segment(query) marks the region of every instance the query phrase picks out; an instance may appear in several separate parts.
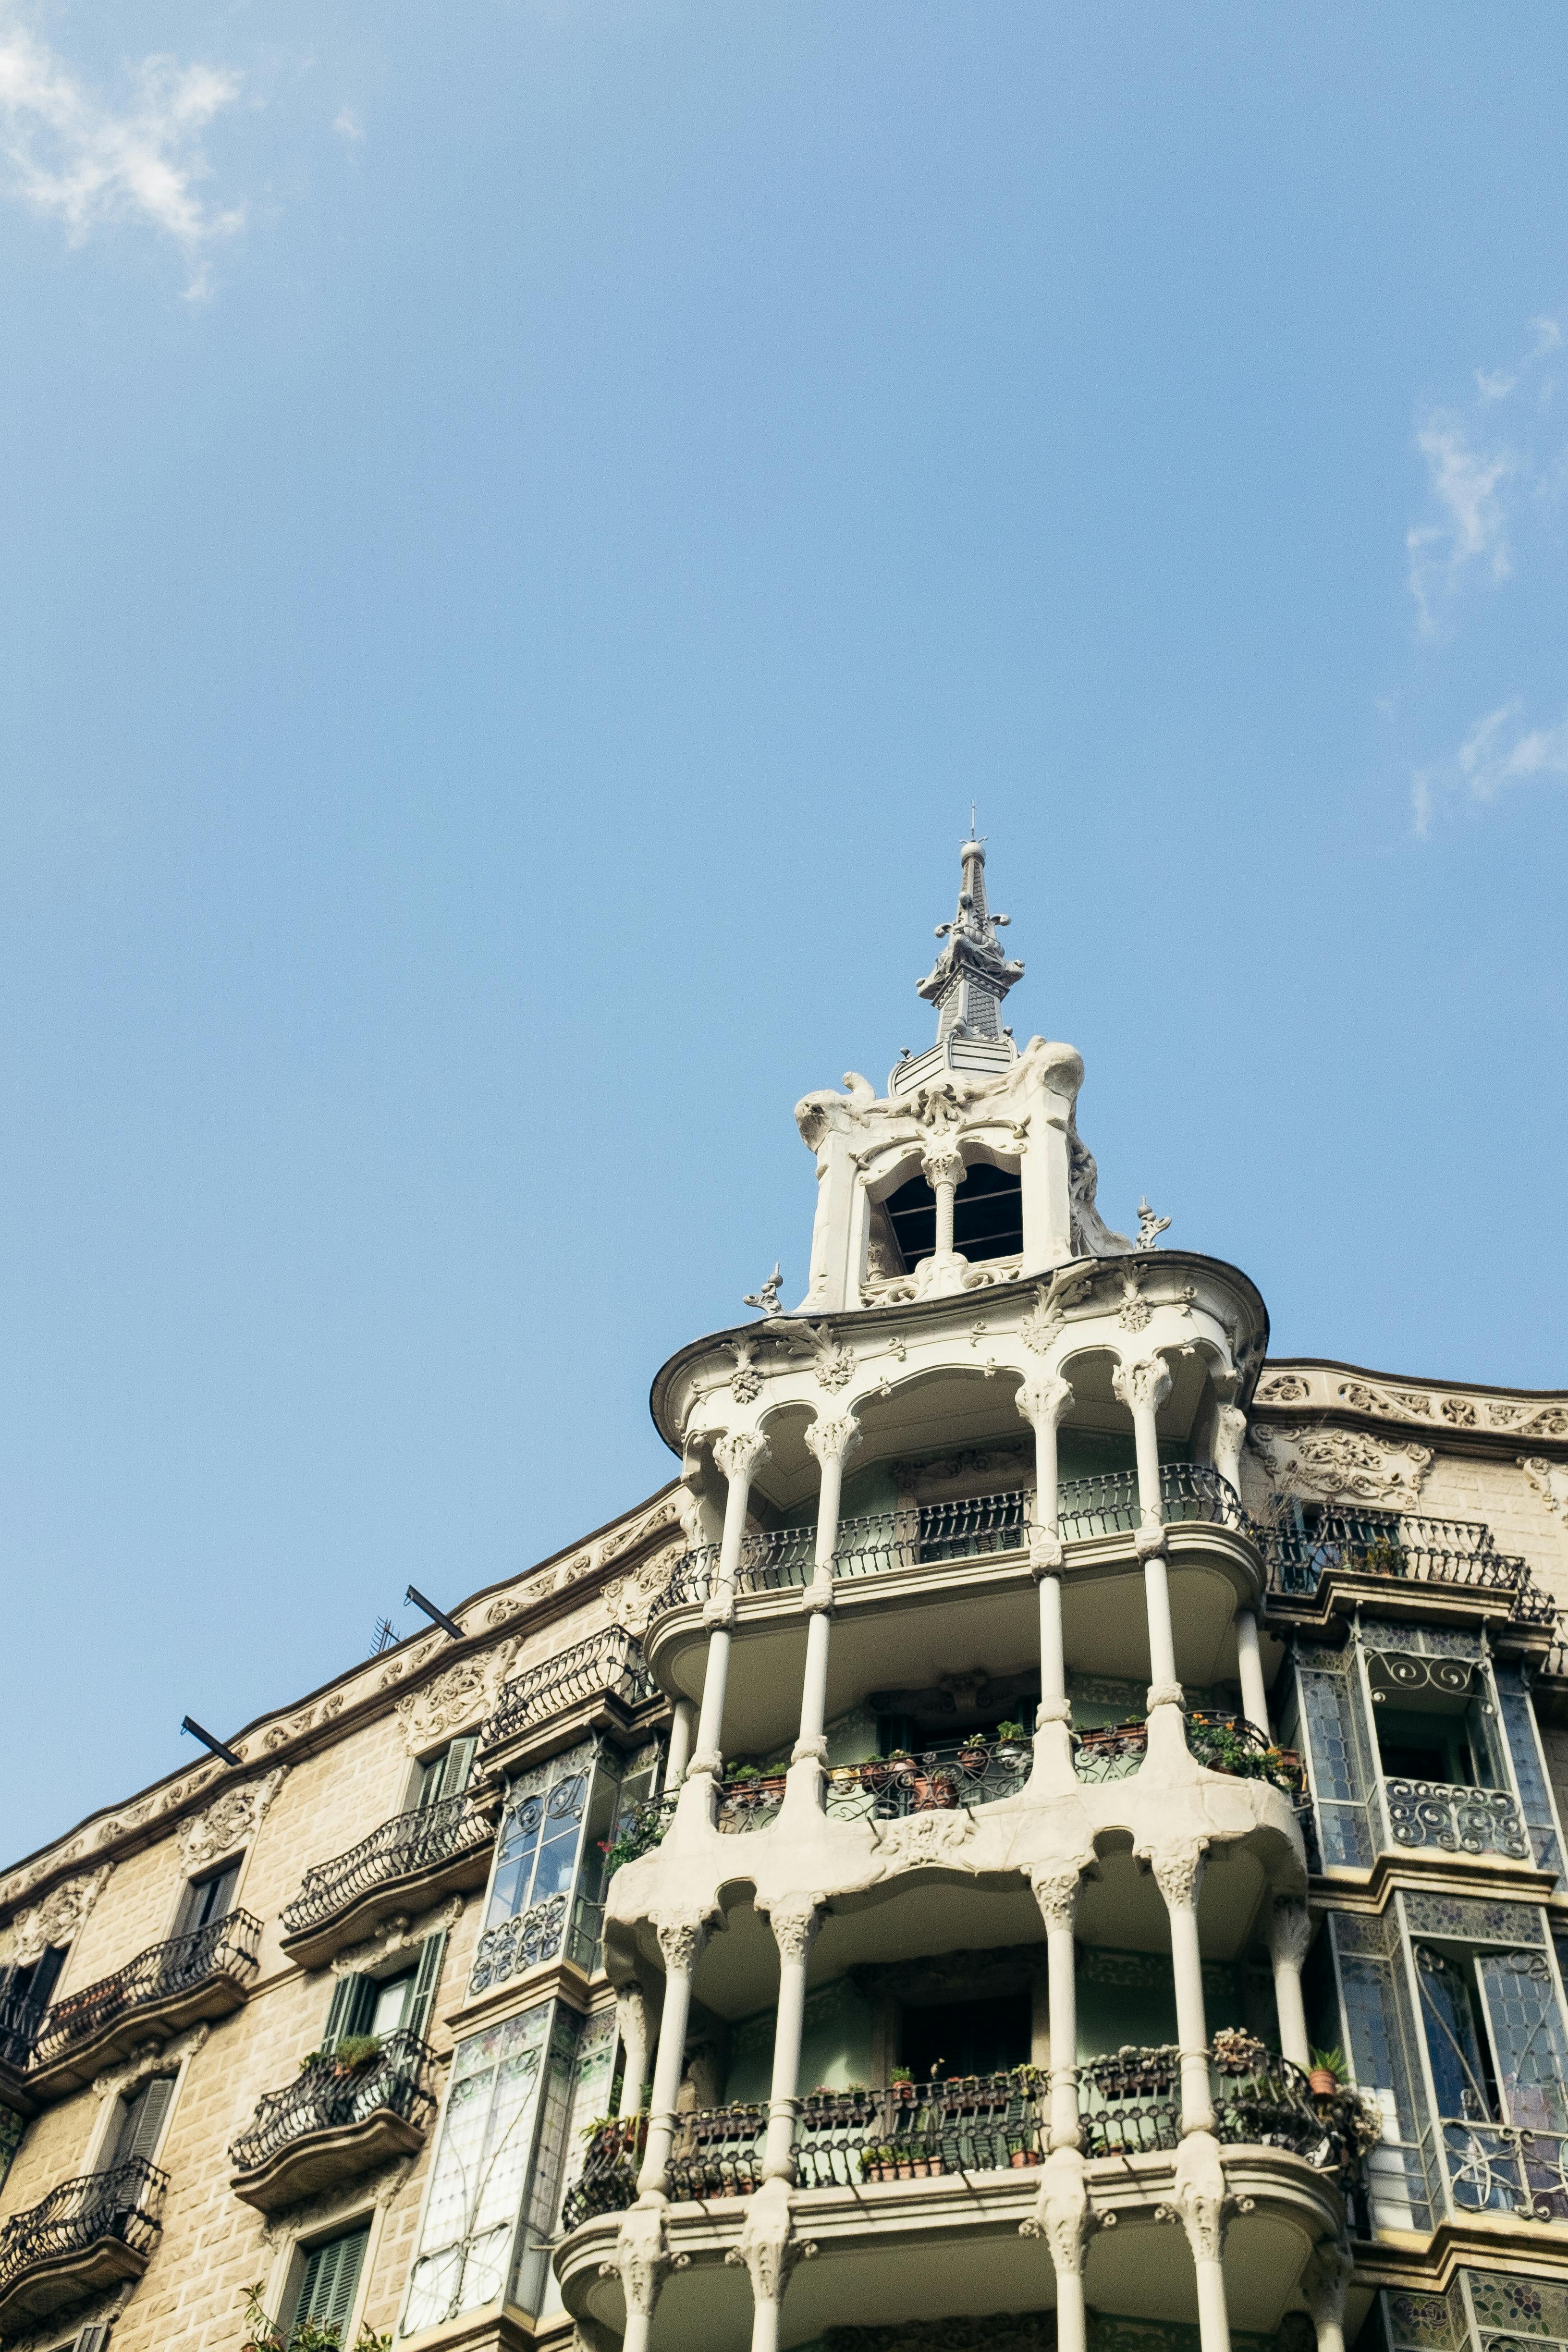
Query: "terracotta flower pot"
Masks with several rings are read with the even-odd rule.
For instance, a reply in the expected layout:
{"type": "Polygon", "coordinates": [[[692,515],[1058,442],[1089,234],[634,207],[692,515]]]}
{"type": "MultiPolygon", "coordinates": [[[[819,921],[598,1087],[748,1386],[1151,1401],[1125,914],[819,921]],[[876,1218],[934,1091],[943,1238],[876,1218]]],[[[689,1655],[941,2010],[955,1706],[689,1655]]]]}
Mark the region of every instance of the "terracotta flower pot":
{"type": "Polygon", "coordinates": [[[879,1793],[887,1787],[890,1775],[890,1768],[880,1759],[864,1762],[858,1768],[860,1785],[871,1793],[879,1793]]]}
{"type": "Polygon", "coordinates": [[[1313,2095],[1319,2097],[1331,2097],[1338,2092],[1340,2086],[1337,2076],[1328,2069],[1317,2068],[1310,2071],[1308,2077],[1309,2087],[1313,2095]]]}

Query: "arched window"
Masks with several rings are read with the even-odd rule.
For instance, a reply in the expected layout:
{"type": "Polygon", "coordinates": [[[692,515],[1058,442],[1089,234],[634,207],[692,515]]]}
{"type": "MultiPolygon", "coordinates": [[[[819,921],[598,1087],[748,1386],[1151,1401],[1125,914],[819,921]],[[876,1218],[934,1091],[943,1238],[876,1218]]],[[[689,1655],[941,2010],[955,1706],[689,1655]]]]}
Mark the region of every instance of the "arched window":
{"type": "MultiPolygon", "coordinates": [[[[969,1166],[964,1182],[955,1192],[953,1248],[972,1261],[1017,1255],[1024,1248],[1020,1175],[982,1162],[969,1166]]],[[[882,1205],[908,1271],[933,1254],[935,1244],[935,1197],[924,1176],[917,1175],[893,1192],[882,1205]]]]}

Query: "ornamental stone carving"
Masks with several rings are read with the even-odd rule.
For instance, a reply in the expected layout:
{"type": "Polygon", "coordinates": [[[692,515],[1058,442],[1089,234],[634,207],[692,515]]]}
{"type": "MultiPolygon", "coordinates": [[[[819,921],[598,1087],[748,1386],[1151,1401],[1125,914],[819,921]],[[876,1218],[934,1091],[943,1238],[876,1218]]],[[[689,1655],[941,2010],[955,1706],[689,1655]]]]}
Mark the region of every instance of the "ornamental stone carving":
{"type": "Polygon", "coordinates": [[[10,1927],[8,1958],[17,1966],[31,1966],[48,1947],[68,1945],[82,1927],[114,1866],[108,1861],[91,1872],[60,1883],[36,1906],[17,1913],[10,1927]]]}
{"type": "Polygon", "coordinates": [[[1139,1857],[1149,1862],[1162,1896],[1170,1911],[1194,1908],[1204,1873],[1206,1846],[1194,1843],[1179,1845],[1166,1851],[1149,1853],[1139,1857]]]}
{"type": "Polygon", "coordinates": [[[660,1923],[657,1929],[658,1938],[668,1973],[690,1975],[694,1970],[709,1938],[707,1926],[700,1921],[677,1920],[660,1923]]]}
{"type": "Polygon", "coordinates": [[[1157,1356],[1118,1364],[1112,1370],[1111,1381],[1114,1393],[1131,1412],[1156,1412],[1170,1395],[1172,1384],[1171,1370],[1163,1358],[1157,1356]]]}
{"type": "Polygon", "coordinates": [[[662,2196],[642,2199],[624,2214],[617,2237],[615,2259],[601,2265],[601,2276],[619,2275],[627,2314],[651,2320],[666,2277],[670,2270],[688,2267],[689,2255],[671,2255],[664,2225],[665,2200],[662,2196]]]}
{"type": "Polygon", "coordinates": [[[666,1589],[687,1548],[681,1539],[655,1551],[625,1577],[611,1580],[603,1590],[612,1621],[639,1639],[645,1633],[654,1604],[666,1589]]]}
{"type": "Polygon", "coordinates": [[[1031,1883],[1046,1929],[1073,1929],[1082,1885],[1080,1873],[1075,1871],[1066,1874],[1031,1874],[1031,1883]]]}
{"type": "Polygon", "coordinates": [[[1543,1457],[1518,1457],[1518,1464],[1552,1514],[1568,1526],[1568,1465],[1552,1463],[1543,1457]]]}
{"type": "Polygon", "coordinates": [[[396,1702],[396,1709],[407,1754],[414,1756],[458,1734],[475,1728],[495,1707],[502,1682],[521,1643],[514,1638],[476,1655],[463,1657],[396,1702]]]}
{"type": "Polygon", "coordinates": [[[1346,2293],[1354,2264],[1348,2245],[1326,2239],[1316,2245],[1302,2274],[1301,2290],[1316,2327],[1342,2327],[1346,2293]]]}
{"type": "Polygon", "coordinates": [[[725,2263],[745,2267],[750,2274],[754,2304],[781,2303],[791,2274],[800,2261],[813,2257],[817,2251],[815,2243],[803,2243],[794,2235],[788,2184],[781,2179],[767,2179],[748,2201],[744,2223],[737,2244],[726,2252],[725,2263]]]}
{"type": "Polygon", "coordinates": [[[757,1471],[770,1458],[767,1440],[756,1432],[742,1432],[714,1439],[712,1448],[713,1457],[728,1484],[733,1485],[738,1480],[749,1485],[757,1471]]]}
{"type": "Polygon", "coordinates": [[[1036,1373],[1026,1380],[1016,1391],[1016,1405],[1018,1413],[1037,1431],[1055,1429],[1074,1402],[1074,1391],[1068,1381],[1056,1374],[1036,1373]]]}
{"type": "Polygon", "coordinates": [[[323,2191],[310,2199],[260,2219],[262,2242],[269,2249],[294,2242],[300,2234],[308,2235],[347,2210],[363,2207],[367,2195],[374,2210],[386,2212],[407,2183],[416,2160],[413,2155],[405,2155],[369,2175],[323,2191]]]}
{"type": "Polygon", "coordinates": [[[854,1416],[850,1414],[835,1419],[817,1418],[805,1425],[801,1433],[807,1447],[822,1465],[847,1462],[862,1443],[862,1433],[854,1416]]]}
{"type": "Polygon", "coordinates": [[[1258,1402],[1294,1403],[1309,1401],[1311,1390],[1307,1381],[1294,1373],[1281,1373],[1266,1381],[1258,1391],[1258,1402]]]}
{"type": "Polygon", "coordinates": [[[1277,1965],[1285,1965],[1299,1972],[1304,1961],[1311,1940],[1311,1920],[1305,1903],[1291,1897],[1278,1897],[1272,1905],[1267,1923],[1268,1940],[1271,1956],[1277,1965]]]}
{"type": "Polygon", "coordinates": [[[1078,2149],[1054,2148],[1044,2166],[1033,2215],[1019,2226],[1021,2236],[1043,2239],[1048,2246],[1054,2271],[1059,2276],[1082,2274],[1087,2242],[1095,2222],[1084,2179],[1084,2160],[1078,2149]]]}
{"type": "Polygon", "coordinates": [[[459,1893],[439,1908],[411,1920],[407,1915],[394,1915],[370,1938],[339,1952],[330,1961],[331,1973],[336,1978],[365,1973],[400,1951],[415,1949],[433,1933],[450,1931],[465,1908],[465,1897],[459,1893]]]}
{"type": "Polygon", "coordinates": [[[212,2028],[203,2023],[163,2043],[151,2040],[142,2044],[131,2059],[97,2075],[91,2088],[100,2100],[111,2095],[127,2095],[153,2075],[174,2075],[187,2058],[194,2058],[205,2045],[212,2028]]]}
{"type": "Polygon", "coordinates": [[[1239,1489],[1241,1458],[1247,1425],[1245,1412],[1235,1405],[1224,1404],[1217,1411],[1213,1443],[1214,1466],[1234,1489],[1239,1489]]]}
{"type": "Polygon", "coordinates": [[[1362,1431],[1317,1428],[1281,1430],[1266,1423],[1254,1425],[1250,1442],[1276,1484],[1301,1496],[1330,1501],[1359,1501],[1384,1507],[1415,1507],[1435,1456],[1432,1449],[1419,1444],[1382,1440],[1362,1431]]]}
{"type": "Polygon", "coordinates": [[[1251,2210],[1252,2199],[1234,2200],[1228,2191],[1217,2142],[1209,2131],[1188,2133],[1178,2150],[1173,2191],[1168,2203],[1157,2209],[1156,2218],[1180,2221],[1184,2225],[1195,2263],[1221,2263],[1229,2223],[1236,2212],[1251,2210]]]}
{"type": "Polygon", "coordinates": [[[205,1811],[182,1821],[177,1832],[183,1867],[188,1874],[202,1869],[251,1839],[259,1829],[290,1768],[281,1764],[262,1779],[226,1789],[205,1811]]]}
{"type": "Polygon", "coordinates": [[[883,1852],[898,1864],[937,1863],[951,1858],[973,1835],[973,1816],[964,1809],[921,1813],[894,1823],[883,1836],[883,1852]]]}
{"type": "Polygon", "coordinates": [[[938,1149],[923,1156],[921,1161],[921,1173],[933,1192],[945,1183],[957,1187],[965,1181],[967,1172],[961,1154],[956,1150],[938,1149]]]}
{"type": "Polygon", "coordinates": [[[804,1964],[821,1925],[821,1913],[813,1908],[805,1910],[770,1913],[769,1919],[782,1964],[804,1964]]]}

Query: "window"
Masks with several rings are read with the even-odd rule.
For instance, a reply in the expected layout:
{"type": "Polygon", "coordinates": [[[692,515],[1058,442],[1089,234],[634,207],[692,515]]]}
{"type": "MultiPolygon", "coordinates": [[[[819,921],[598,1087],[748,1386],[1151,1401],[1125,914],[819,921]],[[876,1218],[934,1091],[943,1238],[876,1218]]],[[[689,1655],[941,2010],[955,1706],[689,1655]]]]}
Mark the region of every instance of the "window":
{"type": "Polygon", "coordinates": [[[175,2080],[171,2076],[152,2076],[116,2102],[118,2112],[103,2145],[98,2170],[106,2171],[138,2159],[153,2160],[174,2093],[175,2080]]]}
{"type": "Polygon", "coordinates": [[[445,1930],[425,1938],[415,1958],[386,1976],[347,1974],[336,1981],[321,2047],[329,2051],[343,2039],[372,2034],[384,2042],[401,2031],[422,2039],[439,1977],[446,1939],[445,1930]]]}
{"type": "Polygon", "coordinates": [[[574,1877],[588,1784],[588,1771],[578,1769],[555,1780],[549,1788],[518,1795],[509,1808],[498,1850],[494,1881],[485,1925],[490,1927],[570,1889],[574,1877]]]}
{"type": "Polygon", "coordinates": [[[453,1740],[446,1749],[416,1765],[408,1810],[423,1810],[461,1795],[467,1788],[478,1743],[474,1736],[453,1740]]]}
{"type": "Polygon", "coordinates": [[[369,2223],[361,2223],[307,2250],[304,2269],[288,2322],[290,2336],[308,2323],[319,2328],[337,2327],[341,2340],[346,2339],[348,2324],[355,2298],[369,2237],[369,2223]]]}
{"type": "Polygon", "coordinates": [[[1032,2053],[1030,1995],[1026,1991],[983,2000],[904,2007],[900,2035],[903,2062],[917,2081],[999,2072],[1029,2062],[1032,2053]]]}
{"type": "Polygon", "coordinates": [[[188,1935],[224,1918],[232,1908],[243,1858],[237,1857],[225,1864],[219,1870],[190,1883],[185,1890],[175,1935],[188,1935]]]}
{"type": "MultiPolygon", "coordinates": [[[[964,1182],[957,1188],[954,1200],[953,1248],[973,1261],[1019,1254],[1023,1246],[1021,1179],[1017,1172],[1000,1170],[984,1161],[968,1166],[964,1182]]],[[[922,1174],[899,1187],[884,1203],[886,1216],[894,1234],[907,1272],[935,1252],[936,1196],[922,1174]]]]}
{"type": "Polygon", "coordinates": [[[451,2085],[431,2177],[416,2261],[413,2265],[404,2333],[412,2334],[500,2297],[508,2278],[530,2162],[552,2005],[544,2003],[458,2044],[453,2055],[451,2085]]]}

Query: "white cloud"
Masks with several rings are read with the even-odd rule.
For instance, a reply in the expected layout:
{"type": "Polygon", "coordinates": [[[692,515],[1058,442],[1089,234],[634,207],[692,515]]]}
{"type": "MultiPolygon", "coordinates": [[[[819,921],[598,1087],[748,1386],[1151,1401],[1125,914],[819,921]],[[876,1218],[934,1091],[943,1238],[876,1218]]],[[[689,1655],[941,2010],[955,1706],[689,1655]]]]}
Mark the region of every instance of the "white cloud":
{"type": "Polygon", "coordinates": [[[1449,412],[1429,417],[1417,432],[1415,444],[1427,463],[1429,486],[1443,515],[1440,522],[1412,528],[1405,533],[1409,583],[1424,634],[1436,633],[1440,597],[1457,592],[1470,567],[1479,565],[1494,583],[1508,577],[1512,566],[1500,487],[1516,467],[1508,452],[1488,454],[1472,447],[1464,421],[1449,412]]]}
{"type": "Polygon", "coordinates": [[[1568,715],[1550,727],[1520,728],[1521,704],[1515,698],[1483,715],[1474,723],[1447,767],[1415,772],[1412,782],[1413,808],[1417,833],[1428,833],[1440,793],[1459,792],[1482,803],[1492,802],[1503,789],[1514,783],[1545,776],[1568,776],[1568,715]]]}
{"type": "Polygon", "coordinates": [[[191,274],[186,292],[195,299],[207,291],[207,251],[216,240],[233,235],[243,226],[243,208],[215,210],[204,201],[198,186],[210,173],[198,142],[203,131],[239,93],[239,77],[226,70],[150,55],[134,71],[131,103],[117,111],[89,91],[65,60],[13,18],[0,24],[0,160],[12,192],[35,212],[61,222],[71,243],[80,245],[96,229],[113,222],[131,221],[169,237],[184,254],[191,274]]]}
{"type": "Polygon", "coordinates": [[[350,145],[362,142],[365,135],[363,121],[355,110],[345,103],[339,110],[333,121],[332,130],[350,145]]]}

